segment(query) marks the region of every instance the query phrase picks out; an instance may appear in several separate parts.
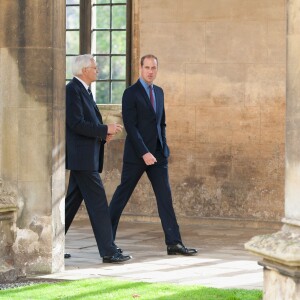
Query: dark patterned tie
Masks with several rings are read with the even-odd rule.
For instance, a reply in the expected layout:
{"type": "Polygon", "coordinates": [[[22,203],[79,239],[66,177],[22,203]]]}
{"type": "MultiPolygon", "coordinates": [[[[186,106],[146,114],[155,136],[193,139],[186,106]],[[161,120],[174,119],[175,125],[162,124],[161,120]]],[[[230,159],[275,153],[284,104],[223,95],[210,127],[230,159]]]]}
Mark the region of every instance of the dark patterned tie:
{"type": "Polygon", "coordinates": [[[102,123],[102,117],[98,107],[93,97],[92,91],[91,91],[89,87],[87,90],[91,100],[92,100],[94,106],[97,111],[98,111],[100,116],[100,121],[102,125],[103,121],[102,123]]]}
{"type": "Polygon", "coordinates": [[[87,90],[90,97],[93,101],[94,103],[95,101],[93,97],[92,91],[91,91],[89,87],[87,90]]]}

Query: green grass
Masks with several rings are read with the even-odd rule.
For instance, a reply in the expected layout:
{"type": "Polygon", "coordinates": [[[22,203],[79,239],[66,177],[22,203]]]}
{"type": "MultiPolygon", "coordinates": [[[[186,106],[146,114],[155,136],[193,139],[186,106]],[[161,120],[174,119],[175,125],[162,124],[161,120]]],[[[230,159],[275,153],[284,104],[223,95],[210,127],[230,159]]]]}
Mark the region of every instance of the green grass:
{"type": "Polygon", "coordinates": [[[262,300],[262,292],[257,290],[227,289],[222,289],[210,288],[194,285],[193,286],[168,284],[162,284],[138,282],[131,282],[112,279],[86,279],[88,280],[69,281],[56,283],[38,284],[6,290],[0,290],[0,299],[4,299],[15,300],[13,299],[32,300],[40,299],[43,300],[67,299],[74,300],[88,300],[92,299],[103,300],[125,300],[129,299],[146,300],[262,300]]]}

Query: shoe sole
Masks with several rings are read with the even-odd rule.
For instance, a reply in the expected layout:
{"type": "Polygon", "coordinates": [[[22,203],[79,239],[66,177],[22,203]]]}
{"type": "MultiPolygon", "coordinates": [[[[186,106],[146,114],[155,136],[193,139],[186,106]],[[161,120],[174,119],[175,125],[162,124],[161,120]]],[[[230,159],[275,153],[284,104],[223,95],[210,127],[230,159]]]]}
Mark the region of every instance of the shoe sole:
{"type": "Polygon", "coordinates": [[[133,258],[131,256],[130,258],[114,261],[108,260],[104,259],[106,260],[103,259],[103,263],[121,263],[129,260],[133,258]]]}
{"type": "Polygon", "coordinates": [[[172,252],[167,252],[168,255],[181,255],[188,256],[192,256],[196,254],[197,254],[197,252],[193,253],[186,253],[172,252]]]}

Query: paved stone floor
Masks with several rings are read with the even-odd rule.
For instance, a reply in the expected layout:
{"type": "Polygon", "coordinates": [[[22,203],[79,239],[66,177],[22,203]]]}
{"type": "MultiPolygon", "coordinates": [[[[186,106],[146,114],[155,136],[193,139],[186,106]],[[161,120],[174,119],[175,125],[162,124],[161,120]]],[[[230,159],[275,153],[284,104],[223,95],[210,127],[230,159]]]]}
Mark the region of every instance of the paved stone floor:
{"type": "Polygon", "coordinates": [[[134,223],[124,222],[120,223],[116,244],[134,257],[131,261],[120,264],[103,264],[98,252],[89,221],[80,220],[73,223],[66,237],[66,252],[71,253],[72,257],[65,260],[65,272],[44,276],[44,278],[69,279],[76,279],[102,277],[113,277],[127,280],[151,282],[162,282],[180,284],[195,284],[212,287],[223,288],[263,289],[263,274],[262,267],[257,264],[257,257],[253,256],[244,249],[244,243],[253,236],[277,231],[268,229],[228,228],[205,226],[181,226],[181,235],[186,246],[195,247],[199,250],[199,254],[193,257],[175,256],[167,256],[162,230],[160,224],[146,223],[134,223]]]}

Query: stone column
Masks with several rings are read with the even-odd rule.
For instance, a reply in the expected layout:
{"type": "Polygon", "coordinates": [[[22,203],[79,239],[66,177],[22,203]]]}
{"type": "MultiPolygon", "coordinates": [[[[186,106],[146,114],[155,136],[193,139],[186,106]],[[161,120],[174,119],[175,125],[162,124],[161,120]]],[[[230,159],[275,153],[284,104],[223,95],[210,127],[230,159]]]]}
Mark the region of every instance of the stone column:
{"type": "Polygon", "coordinates": [[[61,0],[50,1],[42,0],[21,1],[17,0],[1,0],[0,5],[0,61],[1,65],[0,74],[0,159],[0,175],[7,190],[16,195],[17,210],[16,233],[12,248],[12,264],[18,270],[18,274],[49,273],[64,270],[64,226],[65,156],[65,1],[61,0]]]}
{"type": "Polygon", "coordinates": [[[245,244],[245,248],[261,257],[260,265],[264,266],[264,300],[295,300],[300,299],[300,192],[300,91],[300,0],[288,0],[287,5],[287,78],[286,139],[285,184],[285,216],[283,219],[283,226],[280,231],[270,235],[258,236],[255,237],[245,244]]]}

